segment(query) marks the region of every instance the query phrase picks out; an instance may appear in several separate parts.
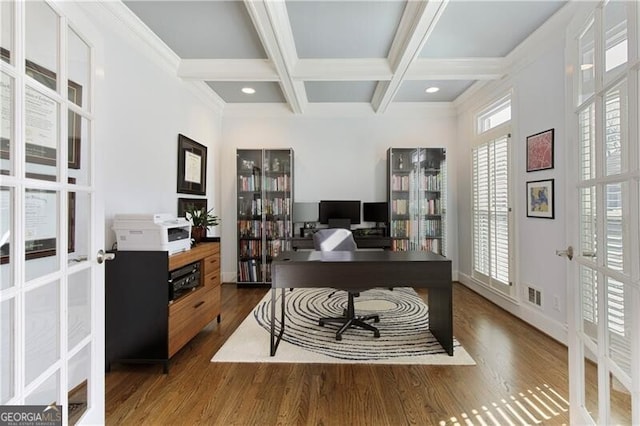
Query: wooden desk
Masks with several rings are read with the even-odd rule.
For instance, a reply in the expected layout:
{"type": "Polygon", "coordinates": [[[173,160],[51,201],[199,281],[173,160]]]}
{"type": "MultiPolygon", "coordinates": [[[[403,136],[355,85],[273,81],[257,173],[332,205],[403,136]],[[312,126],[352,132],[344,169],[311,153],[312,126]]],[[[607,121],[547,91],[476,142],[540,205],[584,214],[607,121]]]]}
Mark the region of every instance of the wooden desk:
{"type": "MultiPolygon", "coordinates": [[[[391,249],[391,238],[386,236],[366,235],[353,235],[358,249],[370,248],[391,249]]],[[[292,237],[292,250],[305,249],[314,250],[314,245],[312,237],[292,237]]]]}
{"type": "Polygon", "coordinates": [[[428,288],[429,329],[449,355],[453,356],[452,295],[452,268],[450,260],[434,253],[418,251],[410,252],[394,252],[386,251],[334,251],[330,252],[310,251],[293,251],[283,252],[272,261],[271,339],[270,354],[274,356],[284,331],[285,323],[285,290],[290,288],[341,287],[355,288],[390,287],[407,287],[428,288]],[[277,335],[275,330],[277,289],[281,289],[281,327],[277,335]]]}

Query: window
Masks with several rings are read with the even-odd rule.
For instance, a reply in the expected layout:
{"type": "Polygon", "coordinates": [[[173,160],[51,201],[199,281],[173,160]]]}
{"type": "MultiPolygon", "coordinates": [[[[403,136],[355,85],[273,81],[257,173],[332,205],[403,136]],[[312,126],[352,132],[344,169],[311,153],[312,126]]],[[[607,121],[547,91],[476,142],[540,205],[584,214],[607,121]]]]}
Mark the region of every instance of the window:
{"type": "Polygon", "coordinates": [[[505,97],[495,103],[489,108],[478,115],[477,122],[477,133],[481,134],[511,120],[511,110],[510,97],[505,97]]]}
{"type": "Polygon", "coordinates": [[[510,294],[510,273],[511,269],[510,242],[511,218],[509,180],[509,142],[508,123],[511,115],[510,98],[501,100],[479,115],[477,122],[479,134],[495,128],[491,135],[500,135],[490,140],[479,136],[472,153],[473,171],[472,181],[473,197],[473,277],[492,288],[510,294]]]}

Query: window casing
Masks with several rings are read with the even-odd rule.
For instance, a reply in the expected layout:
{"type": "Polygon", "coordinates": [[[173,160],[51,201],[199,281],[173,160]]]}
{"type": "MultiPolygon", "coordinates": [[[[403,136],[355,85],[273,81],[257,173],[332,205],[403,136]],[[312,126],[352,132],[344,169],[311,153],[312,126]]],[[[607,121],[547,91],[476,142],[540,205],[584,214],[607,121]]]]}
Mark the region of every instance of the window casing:
{"type": "Polygon", "coordinates": [[[509,97],[500,100],[477,115],[476,128],[478,134],[472,152],[472,169],[473,264],[473,277],[488,287],[512,296],[511,279],[512,263],[511,246],[512,215],[510,205],[510,151],[509,147],[511,110],[509,97]]]}

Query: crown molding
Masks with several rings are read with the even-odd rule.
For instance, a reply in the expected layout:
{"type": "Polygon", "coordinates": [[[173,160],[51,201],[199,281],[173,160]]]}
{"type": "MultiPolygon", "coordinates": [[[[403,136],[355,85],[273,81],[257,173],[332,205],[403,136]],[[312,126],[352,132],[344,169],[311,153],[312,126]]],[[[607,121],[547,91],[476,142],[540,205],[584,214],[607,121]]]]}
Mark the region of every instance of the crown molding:
{"type": "Polygon", "coordinates": [[[104,11],[103,17],[133,33],[137,37],[129,37],[127,41],[138,43],[142,51],[149,57],[157,62],[167,70],[174,74],[180,62],[180,58],[147,26],[128,8],[120,1],[102,1],[93,3],[104,11]]]}
{"type": "Polygon", "coordinates": [[[505,59],[509,65],[507,69],[508,75],[513,75],[532,63],[536,60],[553,45],[558,39],[558,34],[563,40],[565,37],[565,32],[569,24],[577,9],[578,5],[576,0],[571,0],[546,21],[535,31],[507,55],[505,59]]]}
{"type": "Polygon", "coordinates": [[[475,109],[485,104],[497,93],[505,93],[511,88],[514,76],[537,60],[550,48],[554,45],[560,36],[564,40],[566,28],[574,15],[577,7],[577,1],[571,0],[551,17],[503,59],[504,63],[504,74],[501,79],[492,81],[479,81],[475,83],[455,100],[454,104],[459,113],[475,109]]]}

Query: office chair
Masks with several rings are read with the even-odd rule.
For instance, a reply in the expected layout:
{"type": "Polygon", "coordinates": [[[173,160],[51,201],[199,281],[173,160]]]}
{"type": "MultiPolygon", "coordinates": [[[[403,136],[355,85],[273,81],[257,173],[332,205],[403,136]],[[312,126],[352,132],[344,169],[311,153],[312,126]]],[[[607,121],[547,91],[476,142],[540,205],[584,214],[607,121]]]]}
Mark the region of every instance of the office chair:
{"type": "MultiPolygon", "coordinates": [[[[355,289],[343,288],[348,294],[348,300],[347,307],[343,312],[343,316],[337,317],[327,317],[319,319],[319,325],[323,326],[327,323],[334,323],[342,326],[336,333],[336,340],[342,340],[342,333],[351,327],[357,327],[374,332],[374,337],[380,337],[379,329],[364,321],[370,321],[379,322],[379,315],[356,316],[355,312],[354,303],[354,298],[358,296],[360,289],[355,289]]],[[[357,246],[350,230],[339,228],[319,229],[313,236],[315,250],[326,251],[355,251],[357,246]]]]}

